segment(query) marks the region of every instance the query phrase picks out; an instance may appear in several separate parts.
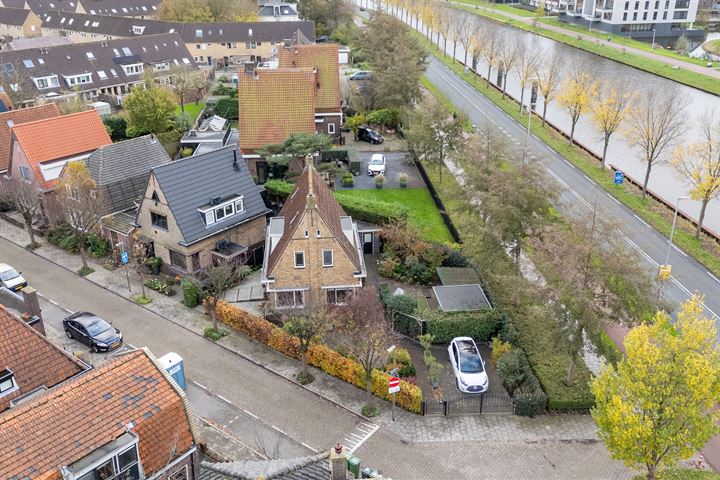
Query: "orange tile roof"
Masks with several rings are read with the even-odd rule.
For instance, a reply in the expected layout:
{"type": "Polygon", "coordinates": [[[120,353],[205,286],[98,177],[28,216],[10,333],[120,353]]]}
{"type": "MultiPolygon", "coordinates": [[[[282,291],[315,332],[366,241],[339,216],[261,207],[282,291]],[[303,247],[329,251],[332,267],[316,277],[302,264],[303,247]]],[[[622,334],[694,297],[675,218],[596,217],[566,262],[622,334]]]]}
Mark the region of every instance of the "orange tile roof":
{"type": "Polygon", "coordinates": [[[321,218],[330,229],[347,256],[359,271],[362,267],[357,250],[343,233],[340,218],[347,215],[327,185],[318,173],[314,166],[310,165],[305,168],[297,180],[295,190],[278,214],[286,219],[283,232],[277,245],[269,255],[266,275],[271,276],[272,272],[292,239],[295,231],[302,221],[307,207],[307,193],[312,192],[315,198],[314,207],[321,218]]]}
{"type": "Polygon", "coordinates": [[[289,68],[317,67],[317,82],[319,86],[317,93],[316,112],[340,112],[341,106],[338,45],[334,44],[310,44],[293,46],[279,49],[279,66],[289,68]]]}
{"type": "Polygon", "coordinates": [[[113,143],[98,113],[94,110],[81,112],[33,122],[13,127],[12,134],[22,147],[41,188],[45,190],[55,187],[58,183],[57,179],[45,181],[40,171],[39,164],[46,162],[93,152],[98,148],[113,143]]]}
{"type": "Polygon", "coordinates": [[[0,412],[8,408],[11,400],[26,394],[39,387],[51,388],[69,378],[83,371],[87,368],[84,364],[74,357],[66,353],[20,319],[12,315],[0,304],[0,370],[8,368],[13,371],[19,390],[0,397],[0,412]]]}
{"type": "Polygon", "coordinates": [[[0,102],[1,100],[8,110],[11,110],[15,108],[13,104],[12,100],[6,92],[0,92],[0,102]]]}
{"type": "Polygon", "coordinates": [[[130,422],[134,422],[133,432],[138,435],[140,457],[145,475],[149,477],[189,450],[194,444],[191,422],[186,409],[184,395],[157,366],[151,354],[143,349],[121,355],[105,364],[63,384],[31,402],[19,406],[0,414],[0,478],[20,478],[61,480],[60,468],[73,463],[122,435],[130,422]]]}
{"type": "Polygon", "coordinates": [[[239,133],[241,150],[246,153],[265,146],[284,142],[291,133],[315,133],[315,127],[315,79],[311,68],[301,68],[293,69],[280,68],[276,69],[260,69],[255,76],[240,72],[238,92],[239,112],[239,133]]]}
{"type": "MultiPolygon", "coordinates": [[[[40,106],[16,110],[0,113],[0,171],[6,170],[9,163],[11,152],[11,143],[10,138],[11,128],[8,124],[8,121],[12,121],[14,125],[16,125],[59,116],[60,114],[55,103],[49,103],[40,106]]],[[[7,94],[0,94],[0,96],[7,94]]]]}

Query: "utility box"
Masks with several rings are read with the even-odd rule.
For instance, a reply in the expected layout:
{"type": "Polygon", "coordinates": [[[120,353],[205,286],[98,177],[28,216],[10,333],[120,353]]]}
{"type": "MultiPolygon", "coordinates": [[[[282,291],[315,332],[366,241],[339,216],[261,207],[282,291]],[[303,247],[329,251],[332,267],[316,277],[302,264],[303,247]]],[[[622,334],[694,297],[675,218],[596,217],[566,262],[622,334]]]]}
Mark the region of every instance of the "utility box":
{"type": "Polygon", "coordinates": [[[167,371],[181,388],[184,390],[186,389],[186,383],[183,359],[177,353],[171,352],[157,359],[160,363],[167,371]]]}
{"type": "Polygon", "coordinates": [[[369,467],[365,467],[367,468],[362,469],[362,479],[375,478],[377,478],[379,474],[378,473],[377,471],[369,467]]]}
{"type": "Polygon", "coordinates": [[[361,460],[358,458],[353,456],[349,456],[347,460],[347,468],[349,472],[353,474],[353,478],[357,479],[361,478],[360,465],[361,467],[361,460]]]}

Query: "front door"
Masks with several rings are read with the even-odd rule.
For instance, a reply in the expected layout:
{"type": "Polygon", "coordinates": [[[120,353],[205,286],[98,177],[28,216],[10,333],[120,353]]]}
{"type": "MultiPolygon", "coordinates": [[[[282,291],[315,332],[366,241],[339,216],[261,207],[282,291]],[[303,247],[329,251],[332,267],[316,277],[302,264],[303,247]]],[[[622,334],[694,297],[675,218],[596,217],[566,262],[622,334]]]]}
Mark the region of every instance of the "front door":
{"type": "Polygon", "coordinates": [[[263,184],[267,181],[268,167],[267,163],[265,162],[258,162],[256,165],[256,169],[258,180],[258,184],[263,184]]]}
{"type": "Polygon", "coordinates": [[[363,253],[366,254],[372,254],[373,252],[373,234],[371,233],[363,233],[363,253]]]}
{"type": "Polygon", "coordinates": [[[207,64],[210,66],[212,66],[212,58],[213,57],[209,56],[207,58],[207,64]]]}

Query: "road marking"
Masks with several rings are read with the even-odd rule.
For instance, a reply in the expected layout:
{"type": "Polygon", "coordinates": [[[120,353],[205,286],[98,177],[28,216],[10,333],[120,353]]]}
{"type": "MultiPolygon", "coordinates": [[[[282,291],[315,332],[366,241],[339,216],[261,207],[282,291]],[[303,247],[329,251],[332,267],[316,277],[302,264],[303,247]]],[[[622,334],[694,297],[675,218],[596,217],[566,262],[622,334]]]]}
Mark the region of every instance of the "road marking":
{"type": "Polygon", "coordinates": [[[44,295],[39,292],[36,292],[38,296],[44,299],[53,305],[68,313],[72,315],[74,313],[76,313],[69,309],[68,309],[55,301],[44,295]]]}
{"type": "Polygon", "coordinates": [[[286,432],[279,428],[273,425],[270,425],[271,428],[284,435],[288,437],[290,437],[286,432]]]}
{"type": "MultiPolygon", "coordinates": [[[[678,248],[676,245],[672,244],[673,249],[674,249],[679,253],[687,258],[688,256],[685,252],[678,248]]],[[[709,273],[711,272],[706,272],[709,273]]]]}
{"type": "Polygon", "coordinates": [[[207,388],[203,385],[197,382],[194,381],[190,382],[201,388],[202,389],[207,391],[207,388]]]}
{"type": "Polygon", "coordinates": [[[565,163],[571,167],[573,167],[575,166],[571,164],[568,160],[563,157],[564,158],[562,158],[565,163]]]}
{"type": "Polygon", "coordinates": [[[549,145],[545,144],[546,147],[552,152],[557,155],[558,154],[557,151],[556,151],[551,147],[549,145]]]}
{"type": "Polygon", "coordinates": [[[619,205],[622,205],[620,201],[615,198],[614,196],[607,192],[606,191],[606,195],[613,201],[619,205]]]}
{"type": "Polygon", "coordinates": [[[380,427],[380,425],[372,423],[361,421],[354,428],[344,439],[348,448],[351,454],[361,447],[380,427]],[[354,432],[359,432],[360,434],[356,433],[354,432]]]}
{"type": "Polygon", "coordinates": [[[652,227],[643,220],[636,214],[633,215],[633,216],[644,225],[648,228],[652,229],[652,227]]]}
{"type": "Polygon", "coordinates": [[[217,394],[216,396],[223,401],[231,405],[233,405],[233,403],[229,400],[221,395],[217,394]]]}
{"type": "Polygon", "coordinates": [[[236,415],[233,419],[228,422],[228,425],[230,425],[236,420],[239,418],[239,415],[236,415]]]}
{"type": "Polygon", "coordinates": [[[584,178],[594,185],[597,185],[595,181],[594,181],[589,177],[587,175],[583,174],[584,178]]]}
{"type": "Polygon", "coordinates": [[[720,279],[719,279],[714,275],[711,272],[707,271],[705,272],[713,279],[717,282],[720,283],[720,279]]]}
{"type": "Polygon", "coordinates": [[[242,409],[243,412],[255,419],[259,419],[259,417],[251,412],[245,409],[242,409]]]}

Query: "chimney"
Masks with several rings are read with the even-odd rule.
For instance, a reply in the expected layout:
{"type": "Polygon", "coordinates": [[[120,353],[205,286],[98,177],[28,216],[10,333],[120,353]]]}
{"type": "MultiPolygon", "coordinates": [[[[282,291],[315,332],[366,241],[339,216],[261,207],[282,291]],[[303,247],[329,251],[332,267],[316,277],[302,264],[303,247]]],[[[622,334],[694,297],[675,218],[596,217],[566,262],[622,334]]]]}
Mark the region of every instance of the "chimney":
{"type": "Polygon", "coordinates": [[[251,61],[246,61],[248,62],[244,62],[244,72],[246,75],[253,76],[255,75],[255,63],[251,61]]]}
{"type": "Polygon", "coordinates": [[[28,286],[23,288],[20,292],[22,296],[24,305],[24,314],[29,317],[26,321],[27,324],[43,335],[45,335],[44,325],[41,314],[37,292],[33,287],[28,286]]]}
{"type": "Polygon", "coordinates": [[[347,477],[347,452],[342,445],[338,444],[334,447],[330,449],[329,459],[331,474],[331,480],[345,480],[347,477]]]}

